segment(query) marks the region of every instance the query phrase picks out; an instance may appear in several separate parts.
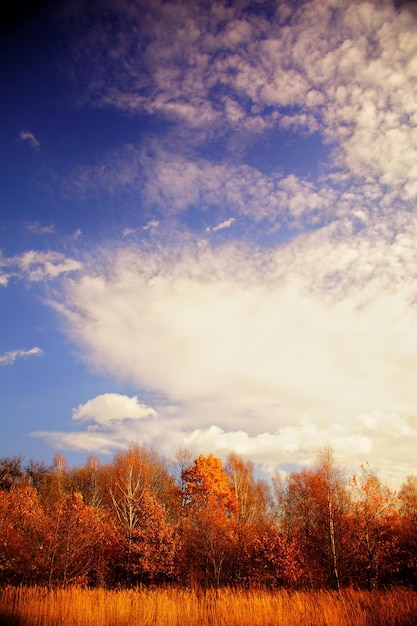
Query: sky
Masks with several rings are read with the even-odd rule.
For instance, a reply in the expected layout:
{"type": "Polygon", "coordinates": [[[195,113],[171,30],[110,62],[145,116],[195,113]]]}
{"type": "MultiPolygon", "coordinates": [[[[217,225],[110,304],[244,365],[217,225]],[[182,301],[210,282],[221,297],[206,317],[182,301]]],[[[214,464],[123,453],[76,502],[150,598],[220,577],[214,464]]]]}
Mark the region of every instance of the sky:
{"type": "Polygon", "coordinates": [[[83,463],[91,453],[104,460],[134,444],[150,445],[172,460],[180,448],[225,459],[233,451],[269,474],[294,471],[314,463],[318,451],[329,444],[349,473],[367,462],[384,482],[396,489],[408,475],[417,473],[417,8],[413,2],[334,0],[219,0],[66,0],[34,3],[2,20],[0,43],[2,94],[0,105],[0,366],[1,420],[0,457],[16,454],[49,462],[58,451],[73,464],[83,463]]]}

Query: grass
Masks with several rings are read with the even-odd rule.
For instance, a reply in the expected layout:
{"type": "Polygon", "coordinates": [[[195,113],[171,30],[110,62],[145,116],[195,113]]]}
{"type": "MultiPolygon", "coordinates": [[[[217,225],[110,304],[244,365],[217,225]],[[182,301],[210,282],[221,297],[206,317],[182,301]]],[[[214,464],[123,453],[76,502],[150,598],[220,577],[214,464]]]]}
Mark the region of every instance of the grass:
{"type": "Polygon", "coordinates": [[[291,592],[283,590],[276,592],[234,590],[230,589],[212,590],[199,594],[188,590],[172,589],[107,591],[100,589],[71,588],[49,590],[36,587],[6,588],[0,589],[0,626],[224,626],[415,626],[417,622],[417,592],[399,589],[369,592],[346,590],[340,592],[320,591],[307,592],[303,591],[291,592]]]}

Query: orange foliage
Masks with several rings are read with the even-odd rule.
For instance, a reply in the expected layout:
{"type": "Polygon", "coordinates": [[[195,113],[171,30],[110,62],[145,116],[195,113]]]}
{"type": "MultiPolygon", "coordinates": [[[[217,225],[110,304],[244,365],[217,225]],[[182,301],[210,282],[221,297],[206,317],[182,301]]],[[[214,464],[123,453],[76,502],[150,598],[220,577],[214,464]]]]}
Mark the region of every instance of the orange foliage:
{"type": "Polygon", "coordinates": [[[84,584],[92,586],[133,586],[139,584],[164,584],[173,582],[204,587],[229,585],[252,587],[311,587],[320,588],[356,586],[364,588],[417,584],[417,479],[409,477],[397,497],[366,467],[349,483],[342,478],[329,448],[323,451],[315,468],[291,474],[285,481],[276,481],[275,500],[267,483],[255,478],[253,465],[232,454],[224,467],[219,457],[201,455],[192,462],[188,454],[181,454],[181,475],[175,479],[164,460],[153,450],[141,445],[117,454],[107,466],[92,458],[83,466],[70,469],[59,455],[51,469],[36,461],[22,467],[21,457],[0,460],[0,584],[38,584],[52,587],[84,584]]]}
{"type": "Polygon", "coordinates": [[[353,540],[352,544],[354,556],[357,564],[360,583],[366,582],[367,589],[373,589],[377,584],[381,576],[387,577],[396,571],[398,562],[397,545],[397,530],[399,522],[398,507],[398,499],[392,491],[382,484],[376,476],[364,464],[360,477],[354,477],[352,481],[353,501],[353,519],[352,523],[353,535],[353,540]]]}
{"type": "Polygon", "coordinates": [[[35,583],[43,580],[47,566],[47,546],[49,538],[48,520],[40,505],[38,493],[33,487],[25,486],[14,486],[8,491],[0,491],[0,567],[1,577],[10,582],[18,582],[35,583]]]}

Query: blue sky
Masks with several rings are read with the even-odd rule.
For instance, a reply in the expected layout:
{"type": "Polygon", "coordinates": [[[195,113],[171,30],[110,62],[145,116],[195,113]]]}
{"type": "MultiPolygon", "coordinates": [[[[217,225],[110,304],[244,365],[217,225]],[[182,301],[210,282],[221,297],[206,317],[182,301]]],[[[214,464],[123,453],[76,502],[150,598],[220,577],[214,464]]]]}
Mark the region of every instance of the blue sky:
{"type": "Polygon", "coordinates": [[[416,194],[417,188],[417,14],[413,3],[319,0],[292,2],[99,1],[65,0],[60,3],[40,3],[28,13],[15,13],[3,26],[0,46],[3,92],[1,104],[0,375],[2,433],[0,455],[21,454],[50,461],[57,450],[75,464],[96,453],[102,459],[133,443],[147,443],[172,458],[181,446],[196,454],[212,452],[223,458],[232,450],[272,473],[313,462],[319,448],[330,443],[350,472],[366,461],[393,487],[416,471],[417,415],[417,284],[416,194]]]}

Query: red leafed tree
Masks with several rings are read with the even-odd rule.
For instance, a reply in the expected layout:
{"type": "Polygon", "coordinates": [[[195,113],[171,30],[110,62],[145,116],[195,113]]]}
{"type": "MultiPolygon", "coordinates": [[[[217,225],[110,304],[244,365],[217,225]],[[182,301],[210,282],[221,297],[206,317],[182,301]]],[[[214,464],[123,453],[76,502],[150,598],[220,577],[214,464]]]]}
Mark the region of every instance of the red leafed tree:
{"type": "Polygon", "coordinates": [[[31,486],[21,486],[11,487],[9,491],[0,490],[0,581],[9,583],[28,584],[43,583],[46,569],[47,569],[47,547],[49,536],[48,521],[40,505],[37,491],[31,486]]]}
{"type": "Polygon", "coordinates": [[[91,455],[85,464],[71,469],[68,472],[67,482],[69,491],[73,493],[78,493],[82,494],[85,503],[98,509],[102,504],[103,500],[103,487],[101,477],[103,473],[99,460],[91,455]]]}
{"type": "Polygon", "coordinates": [[[231,514],[236,512],[236,499],[231,490],[230,479],[220,459],[210,454],[206,457],[201,454],[189,468],[185,469],[183,473],[183,477],[185,484],[185,502],[188,510],[196,512],[199,511],[214,510],[222,517],[229,518],[231,514]]]}
{"type": "Polygon", "coordinates": [[[199,583],[220,585],[230,564],[236,542],[236,498],[230,487],[230,480],[220,459],[211,455],[206,456],[200,455],[191,466],[183,471],[183,516],[182,523],[185,569],[189,574],[189,578],[199,583]]]}
{"type": "Polygon", "coordinates": [[[400,528],[399,532],[400,552],[401,556],[400,561],[399,583],[407,585],[417,586],[417,476],[408,476],[401,487],[399,495],[400,503],[400,528]]]}
{"type": "Polygon", "coordinates": [[[279,516],[281,528],[286,534],[290,542],[295,541],[302,554],[306,579],[312,587],[331,586],[338,590],[343,583],[346,566],[347,518],[349,499],[331,448],[326,447],[319,454],[315,470],[305,470],[290,475],[285,483],[276,483],[279,506],[279,516]]]}
{"type": "Polygon", "coordinates": [[[352,527],[352,541],[353,557],[355,561],[358,583],[372,590],[379,582],[390,582],[390,577],[397,571],[398,559],[397,531],[398,527],[398,499],[390,489],[382,484],[378,478],[371,472],[368,466],[364,464],[360,477],[353,477],[352,484],[353,510],[352,527]]]}
{"type": "Polygon", "coordinates": [[[289,545],[280,534],[277,527],[273,509],[271,492],[268,486],[264,481],[256,479],[254,475],[254,468],[252,462],[245,462],[235,454],[231,454],[228,459],[227,466],[227,472],[230,477],[231,489],[236,501],[236,543],[233,564],[233,572],[232,583],[247,585],[280,585],[286,577],[284,570],[290,571],[297,568],[296,561],[289,563],[289,545]]]}
{"type": "Polygon", "coordinates": [[[170,502],[171,497],[170,492],[173,487],[164,464],[152,449],[136,446],[125,452],[116,455],[108,477],[108,487],[111,498],[109,505],[112,511],[118,545],[114,574],[116,578],[129,585],[141,582],[149,582],[168,579],[173,576],[176,545],[174,532],[168,522],[166,503],[170,502]]]}
{"type": "Polygon", "coordinates": [[[129,535],[124,534],[125,527],[123,523],[116,527],[117,549],[114,554],[116,579],[125,581],[129,584],[166,582],[174,579],[177,572],[176,552],[177,548],[177,536],[167,520],[165,510],[148,492],[142,496],[137,513],[137,523],[134,528],[130,530],[129,535]]]}
{"type": "Polygon", "coordinates": [[[22,462],[22,456],[14,456],[12,457],[4,457],[0,459],[0,489],[8,490],[14,485],[16,485],[20,483],[23,477],[22,462]]]}
{"type": "Polygon", "coordinates": [[[244,545],[245,557],[244,561],[245,583],[251,586],[265,586],[269,587],[298,586],[304,582],[304,572],[301,557],[295,541],[290,542],[280,531],[276,525],[271,524],[252,527],[244,545]]]}
{"type": "Polygon", "coordinates": [[[235,500],[235,514],[236,520],[239,526],[249,526],[264,520],[270,515],[269,505],[270,495],[267,485],[263,481],[255,479],[254,474],[254,468],[251,462],[244,462],[237,454],[231,454],[228,459],[226,470],[230,480],[229,485],[235,500]]]}
{"type": "Polygon", "coordinates": [[[97,509],[84,503],[81,493],[74,493],[62,497],[56,504],[49,507],[48,512],[49,537],[48,554],[48,586],[59,584],[66,585],[72,583],[103,583],[106,573],[106,561],[111,549],[108,542],[111,535],[111,528],[97,509]]]}

